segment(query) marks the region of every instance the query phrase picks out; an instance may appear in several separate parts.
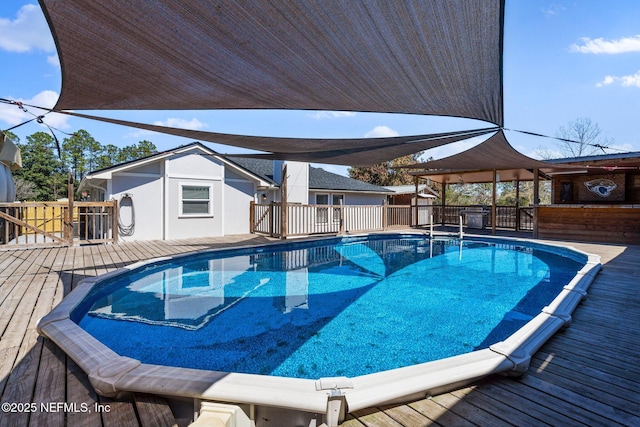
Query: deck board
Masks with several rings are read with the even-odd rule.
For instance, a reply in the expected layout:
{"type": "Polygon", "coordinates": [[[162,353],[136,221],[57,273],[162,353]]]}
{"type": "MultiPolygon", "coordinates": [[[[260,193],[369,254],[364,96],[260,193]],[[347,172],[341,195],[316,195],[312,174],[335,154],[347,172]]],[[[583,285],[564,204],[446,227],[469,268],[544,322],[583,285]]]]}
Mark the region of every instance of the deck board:
{"type": "MultiPolygon", "coordinates": [[[[571,326],[559,332],[533,357],[530,368],[521,379],[493,376],[465,388],[401,405],[381,406],[349,414],[343,425],[347,427],[377,426],[406,427],[420,426],[601,425],[615,426],[640,425],[640,279],[640,246],[605,245],[573,242],[570,246],[601,255],[605,267],[590,288],[588,297],[574,312],[571,326]]],[[[97,396],[84,372],[56,346],[36,333],[35,323],[85,278],[120,268],[140,260],[203,249],[263,243],[271,239],[253,236],[230,236],[225,238],[146,242],[129,242],[120,244],[0,251],[0,401],[5,402],[65,403],[84,404],[93,409],[96,403],[110,406],[110,413],[71,411],[59,411],[24,413],[0,413],[0,425],[23,426],[111,426],[170,425],[175,422],[166,403],[150,396],[128,395],[117,401],[97,396]]]]}

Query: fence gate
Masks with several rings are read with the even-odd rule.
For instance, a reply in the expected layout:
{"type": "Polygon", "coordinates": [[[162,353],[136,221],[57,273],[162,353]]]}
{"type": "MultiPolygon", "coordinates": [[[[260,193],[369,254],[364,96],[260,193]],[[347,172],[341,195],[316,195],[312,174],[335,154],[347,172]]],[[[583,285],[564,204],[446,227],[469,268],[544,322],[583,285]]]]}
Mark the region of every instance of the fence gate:
{"type": "Polygon", "coordinates": [[[0,203],[0,248],[20,248],[34,246],[68,246],[79,243],[117,242],[117,202],[112,202],[42,202],[0,203]]]}

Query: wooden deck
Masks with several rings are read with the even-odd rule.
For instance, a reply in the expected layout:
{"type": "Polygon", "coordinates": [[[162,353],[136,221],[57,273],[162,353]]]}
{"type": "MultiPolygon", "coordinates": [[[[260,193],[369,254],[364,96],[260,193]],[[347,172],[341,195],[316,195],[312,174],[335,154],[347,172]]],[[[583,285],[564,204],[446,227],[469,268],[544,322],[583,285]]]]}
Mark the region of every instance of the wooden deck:
{"type": "MultiPolygon", "coordinates": [[[[528,372],[519,380],[494,375],[471,387],[404,405],[377,407],[351,414],[342,426],[486,426],[595,425],[618,426],[640,425],[640,246],[624,246],[571,243],[574,247],[601,255],[605,267],[590,288],[588,299],[576,309],[571,327],[558,333],[537,353],[528,372]]],[[[268,238],[252,236],[235,236],[225,238],[182,241],[127,243],[66,248],[62,247],[0,252],[0,401],[16,412],[0,411],[0,426],[158,426],[173,425],[177,418],[161,398],[139,394],[124,396],[118,401],[96,396],[85,374],[51,342],[38,336],[35,327],[37,320],[45,314],[85,277],[97,275],[143,259],[201,249],[267,242],[268,238]]],[[[280,426],[272,420],[267,425],[280,426]]]]}

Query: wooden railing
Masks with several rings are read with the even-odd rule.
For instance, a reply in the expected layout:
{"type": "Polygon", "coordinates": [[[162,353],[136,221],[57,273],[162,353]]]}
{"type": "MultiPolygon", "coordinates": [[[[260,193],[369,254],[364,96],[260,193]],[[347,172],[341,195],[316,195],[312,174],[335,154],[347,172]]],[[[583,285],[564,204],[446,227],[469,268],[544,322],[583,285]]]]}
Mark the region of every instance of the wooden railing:
{"type": "MultiPolygon", "coordinates": [[[[500,206],[496,206],[496,228],[512,229],[519,231],[533,231],[533,207],[500,206]]],[[[463,216],[463,225],[467,225],[466,215],[464,215],[464,210],[470,206],[456,205],[445,206],[444,211],[441,205],[433,205],[434,223],[444,225],[459,225],[459,216],[463,216]]],[[[486,215],[488,227],[492,224],[492,216],[491,207],[487,207],[486,215]]]]}
{"type": "MultiPolygon", "coordinates": [[[[335,234],[380,231],[395,227],[402,228],[417,226],[428,226],[432,215],[435,224],[459,226],[461,215],[463,218],[463,225],[467,226],[464,211],[469,206],[452,206],[426,205],[413,206],[405,205],[318,205],[287,204],[285,227],[282,226],[282,208],[280,203],[262,204],[251,203],[250,232],[265,234],[275,237],[309,235],[318,234],[335,234]]],[[[518,208],[514,206],[497,206],[497,227],[519,230],[533,230],[533,208],[518,208]]],[[[487,209],[487,224],[491,224],[491,210],[487,209]]]]}
{"type": "Polygon", "coordinates": [[[40,202],[0,203],[0,247],[21,247],[54,245],[72,245],[76,243],[92,243],[117,242],[117,201],[110,202],[40,202]]]}

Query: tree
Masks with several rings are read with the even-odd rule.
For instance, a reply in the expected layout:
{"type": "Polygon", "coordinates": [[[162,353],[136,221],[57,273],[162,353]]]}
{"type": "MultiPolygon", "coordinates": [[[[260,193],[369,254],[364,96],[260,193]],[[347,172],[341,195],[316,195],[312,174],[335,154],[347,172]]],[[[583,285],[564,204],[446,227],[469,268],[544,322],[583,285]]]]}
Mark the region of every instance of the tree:
{"type": "Polygon", "coordinates": [[[613,143],[613,139],[601,137],[601,131],[597,123],[592,122],[590,118],[578,118],[565,126],[560,127],[556,133],[556,137],[571,141],[560,141],[559,146],[562,154],[568,157],[576,157],[587,156],[595,154],[600,148],[605,147],[613,143]]]}
{"type": "Polygon", "coordinates": [[[112,144],[108,144],[105,146],[103,146],[101,151],[96,160],[95,169],[91,170],[98,170],[113,166],[119,157],[120,153],[120,148],[112,144]]]}
{"type": "Polygon", "coordinates": [[[146,140],[142,140],[137,144],[135,144],[121,148],[118,153],[116,158],[118,163],[134,160],[154,154],[157,152],[157,147],[151,142],[146,140]]]}
{"type": "Polygon", "coordinates": [[[413,164],[420,162],[421,152],[405,156],[389,161],[367,167],[352,167],[348,169],[349,177],[358,180],[381,186],[408,185],[414,183],[414,177],[410,174],[408,169],[394,169],[395,167],[413,164]]]}
{"type": "Polygon", "coordinates": [[[97,141],[85,130],[81,129],[76,132],[69,138],[65,138],[62,145],[63,152],[62,157],[68,169],[72,172],[75,182],[79,182],[87,173],[95,168],[101,149],[101,144],[97,141]]]}
{"type": "Polygon", "coordinates": [[[16,194],[16,200],[22,201],[29,200],[35,200],[37,195],[36,189],[36,185],[32,182],[26,180],[21,177],[14,177],[14,181],[16,194]]]}
{"type": "Polygon", "coordinates": [[[64,169],[63,162],[53,153],[56,151],[54,138],[49,134],[44,132],[38,132],[26,137],[27,144],[18,144],[21,151],[22,163],[22,169],[14,172],[14,176],[20,178],[33,184],[35,194],[34,199],[38,201],[47,201],[54,200],[67,195],[67,175],[64,169]]]}

